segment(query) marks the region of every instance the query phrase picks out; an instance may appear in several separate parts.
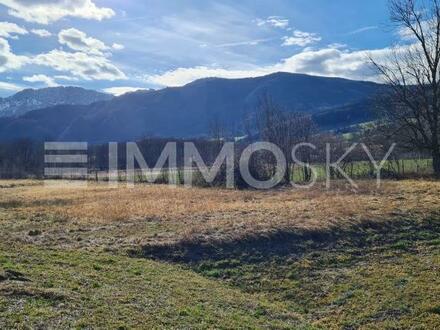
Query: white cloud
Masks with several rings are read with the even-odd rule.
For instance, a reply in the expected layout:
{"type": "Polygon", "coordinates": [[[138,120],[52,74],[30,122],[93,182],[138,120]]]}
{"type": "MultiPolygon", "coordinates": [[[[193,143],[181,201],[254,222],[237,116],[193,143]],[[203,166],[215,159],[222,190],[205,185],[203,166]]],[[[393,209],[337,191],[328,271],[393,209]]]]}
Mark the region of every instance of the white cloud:
{"type": "MultiPolygon", "coordinates": [[[[2,72],[19,69],[26,64],[31,64],[49,67],[57,71],[62,72],[62,77],[66,80],[73,81],[78,79],[93,80],[107,80],[112,81],[127,78],[124,73],[111,62],[102,51],[111,49],[99,40],[89,37],[81,31],[73,29],[60,31],[59,38],[61,43],[67,45],[78,52],[68,52],[61,50],[55,50],[33,56],[20,56],[13,53],[7,40],[0,37],[0,72],[2,72]]],[[[56,85],[54,79],[43,75],[36,75],[29,77],[25,77],[28,82],[43,82],[50,87],[56,85]]]]}
{"type": "Polygon", "coordinates": [[[79,51],[96,55],[102,55],[104,51],[109,50],[109,47],[105,45],[102,41],[88,36],[83,32],[74,28],[71,28],[60,31],[58,35],[58,40],[60,44],[66,45],[73,50],[79,51]]]}
{"type": "Polygon", "coordinates": [[[23,35],[28,33],[27,30],[13,23],[7,22],[0,22],[0,37],[7,38],[13,37],[15,35],[20,34],[18,35],[23,35]]]}
{"type": "Polygon", "coordinates": [[[70,76],[62,75],[55,75],[54,78],[58,80],[73,81],[78,81],[79,79],[80,78],[70,76]]]}
{"type": "Polygon", "coordinates": [[[277,16],[271,16],[264,20],[258,19],[257,21],[257,25],[260,26],[268,25],[276,28],[287,29],[289,25],[289,20],[285,18],[277,16]]]}
{"type": "Polygon", "coordinates": [[[204,66],[196,66],[198,67],[186,68],[180,68],[157,75],[150,75],[146,77],[146,81],[156,85],[173,87],[182,86],[195,80],[203,78],[214,77],[234,79],[235,78],[241,78],[262,76],[271,73],[267,68],[256,68],[253,70],[231,70],[220,68],[211,68],[204,66]]]}
{"type": "Polygon", "coordinates": [[[51,32],[48,31],[44,29],[32,29],[31,32],[32,33],[40,37],[44,38],[52,36],[51,32]]]}
{"type": "MultiPolygon", "coordinates": [[[[343,77],[351,79],[371,79],[372,72],[370,70],[370,65],[368,59],[368,52],[364,51],[355,51],[351,52],[333,48],[326,48],[319,50],[307,50],[293,56],[274,66],[278,71],[282,71],[304,73],[314,75],[336,77],[343,77]]],[[[370,51],[374,52],[378,51],[370,51]]]]}
{"type": "Polygon", "coordinates": [[[321,41],[321,37],[315,33],[304,32],[299,30],[295,30],[293,33],[293,36],[287,37],[287,36],[283,38],[284,41],[282,45],[285,46],[297,46],[304,47],[311,44],[321,41]]]}
{"type": "Polygon", "coordinates": [[[34,64],[50,67],[60,72],[64,72],[69,73],[75,77],[87,80],[108,80],[112,81],[127,78],[124,73],[120,70],[106,58],[102,56],[96,56],[81,52],[71,53],[60,50],[52,50],[50,52],[38,55],[33,60],[34,64]]]}
{"type": "Polygon", "coordinates": [[[0,72],[3,72],[17,69],[21,68],[24,64],[28,62],[29,60],[28,58],[24,56],[20,56],[16,55],[11,51],[10,46],[7,40],[5,39],[0,38],[0,72]]]}
{"type": "Polygon", "coordinates": [[[23,77],[23,81],[34,83],[43,83],[47,86],[50,87],[54,87],[59,86],[55,81],[54,79],[43,74],[37,74],[39,75],[27,76],[23,77]]]}
{"type": "Polygon", "coordinates": [[[13,16],[23,19],[29,22],[34,22],[42,24],[47,24],[56,21],[65,17],[74,17],[97,20],[101,21],[103,19],[109,18],[115,15],[114,11],[111,8],[97,7],[92,0],[10,0],[0,0],[0,4],[1,4],[9,8],[8,13],[13,16]]]}
{"type": "Polygon", "coordinates": [[[23,87],[12,83],[2,82],[0,80],[0,90],[9,91],[17,92],[23,89],[23,87]]]}
{"type": "Polygon", "coordinates": [[[328,45],[327,48],[345,49],[348,47],[347,44],[337,43],[332,43],[328,45]]]}
{"type": "Polygon", "coordinates": [[[104,92],[110,94],[114,94],[112,95],[119,96],[130,92],[134,92],[140,90],[146,90],[146,88],[136,87],[110,87],[112,88],[107,88],[103,89],[104,92]]]}
{"type": "Polygon", "coordinates": [[[273,65],[258,67],[248,70],[239,70],[219,68],[213,68],[202,66],[187,68],[180,68],[157,75],[150,75],[145,77],[146,81],[161,86],[167,86],[174,87],[184,85],[198,79],[211,77],[230,78],[237,78],[256,77],[278,72],[300,73],[320,76],[335,77],[340,77],[349,79],[377,81],[380,79],[369,63],[368,56],[372,56],[377,60],[385,59],[390,53],[392,49],[388,48],[374,50],[350,51],[338,48],[325,48],[318,50],[305,50],[273,65]]]}
{"type": "Polygon", "coordinates": [[[125,47],[122,45],[117,43],[113,43],[112,48],[115,50],[123,50],[125,47]]]}
{"type": "Polygon", "coordinates": [[[122,49],[123,45],[115,44],[110,47],[100,40],[87,36],[87,34],[77,29],[71,28],[59,31],[58,40],[60,44],[64,45],[77,52],[68,52],[61,50],[53,50],[48,53],[37,55],[33,60],[34,64],[46,66],[50,67],[60,72],[70,73],[70,76],[65,75],[61,75],[63,80],[73,81],[78,79],[93,80],[108,80],[112,81],[127,78],[124,73],[120,70],[107,58],[111,49],[122,49]]]}
{"type": "MultiPolygon", "coordinates": [[[[407,41],[412,41],[416,40],[416,36],[415,36],[413,31],[406,27],[402,27],[397,29],[397,34],[402,40],[407,41]]],[[[422,21],[421,24],[421,28],[425,35],[431,34],[435,33],[436,29],[436,25],[435,27],[436,21],[434,20],[430,21],[422,21]]],[[[419,34],[421,31],[419,27],[416,27],[416,28],[419,34]]]]}

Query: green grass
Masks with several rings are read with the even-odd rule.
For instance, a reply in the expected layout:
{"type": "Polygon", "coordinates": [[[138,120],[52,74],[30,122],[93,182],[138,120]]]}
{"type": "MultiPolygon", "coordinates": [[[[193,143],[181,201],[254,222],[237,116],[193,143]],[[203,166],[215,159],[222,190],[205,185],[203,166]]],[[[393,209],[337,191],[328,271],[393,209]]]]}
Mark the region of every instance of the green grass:
{"type": "Polygon", "coordinates": [[[329,328],[432,329],[440,327],[440,278],[438,274],[440,262],[440,219],[402,221],[387,230],[366,228],[363,233],[347,235],[336,240],[308,239],[286,242],[265,243],[265,249],[256,244],[250,249],[236,248],[209,258],[179,264],[127,256],[123,253],[119,254],[81,250],[76,251],[19,244],[0,247],[0,328],[54,327],[61,328],[113,328],[117,329],[144,328],[266,328],[325,329],[329,328]]]}
{"type": "MultiPolygon", "coordinates": [[[[382,178],[385,178],[391,174],[398,176],[424,176],[432,174],[432,160],[428,159],[405,159],[397,162],[393,161],[386,161],[382,169],[382,178]]],[[[366,161],[358,161],[348,165],[344,170],[352,179],[371,178],[375,178],[376,173],[370,162],[366,161]]],[[[326,171],[325,164],[314,164],[312,165],[316,172],[318,181],[322,181],[326,179],[326,171]]],[[[294,168],[293,178],[294,182],[304,182],[304,177],[303,168],[298,166],[294,168]]]]}
{"type": "Polygon", "coordinates": [[[0,270],[20,272],[26,280],[21,282],[12,278],[0,283],[0,328],[46,327],[69,328],[131,328],[135,327],[154,328],[178,326],[180,328],[259,328],[263,327],[276,328],[287,328],[301,325],[298,316],[290,312],[280,303],[270,303],[266,299],[231,288],[227,285],[204,277],[177,265],[172,265],[141,259],[135,259],[123,256],[102,254],[82,251],[49,250],[28,246],[3,247],[0,256],[0,270]]]}
{"type": "MultiPolygon", "coordinates": [[[[93,219],[70,225],[64,213],[48,212],[54,205],[65,211],[69,205],[67,192],[56,194],[56,198],[21,198],[22,190],[0,204],[2,226],[0,248],[0,329],[19,328],[100,328],[123,329],[140,328],[155,329],[160,328],[283,329],[440,329],[440,213],[437,202],[439,190],[431,183],[407,183],[415,188],[404,194],[396,189],[385,195],[374,195],[378,202],[385,204],[392,200],[399,199],[399,207],[392,208],[381,218],[368,217],[371,221],[318,230],[292,232],[281,227],[276,230],[257,232],[242,239],[224,235],[221,241],[192,241],[170,240],[164,247],[155,236],[179,233],[189,226],[186,222],[178,226],[165,218],[134,228],[128,227],[143,220],[119,221],[93,224],[93,219]],[[409,197],[427,207],[416,211],[409,197]],[[137,239],[137,234],[148,234],[146,239],[137,239]],[[146,241],[153,242],[149,255],[146,241]],[[121,239],[122,243],[116,245],[112,239],[121,239]],[[79,237],[82,243],[76,244],[79,237]]],[[[285,198],[286,204],[260,216],[262,223],[296,200],[285,198]]],[[[313,209],[337,207],[332,204],[310,203],[313,209]]],[[[218,203],[226,191],[219,191],[212,203],[218,203]]],[[[264,204],[255,204],[253,208],[261,212],[264,204]]],[[[320,211],[320,219],[325,222],[327,215],[320,211]]],[[[236,217],[244,217],[243,213],[229,213],[236,217]]],[[[217,215],[229,214],[221,209],[217,215]]],[[[313,201],[314,195],[303,195],[313,201]]],[[[362,195],[352,195],[359,201],[362,195]]],[[[92,190],[94,198],[99,194],[92,190]]],[[[165,208],[167,214],[172,206],[165,208]]]]}
{"type": "Polygon", "coordinates": [[[266,244],[265,249],[239,250],[214,260],[206,259],[190,263],[192,269],[205,276],[221,280],[247,293],[261,295],[270,301],[285,304],[289,311],[302,315],[309,323],[318,327],[329,328],[432,329],[440,327],[440,306],[438,299],[440,292],[440,278],[439,274],[440,256],[439,240],[440,236],[440,219],[433,219],[425,221],[405,221],[385,230],[368,230],[364,233],[345,237],[336,241],[318,242],[312,240],[292,243],[291,247],[285,246],[283,250],[278,250],[277,243],[266,244]]]}
{"type": "Polygon", "coordinates": [[[0,328],[111,328],[118,329],[141,328],[231,328],[358,329],[434,329],[440,327],[440,275],[440,219],[434,218],[395,221],[391,227],[367,227],[361,232],[354,232],[332,238],[315,237],[259,242],[248,242],[245,249],[239,244],[193,261],[171,263],[162,256],[162,261],[139,257],[129,257],[123,250],[119,253],[97,252],[44,247],[19,243],[0,246],[0,328]]]}

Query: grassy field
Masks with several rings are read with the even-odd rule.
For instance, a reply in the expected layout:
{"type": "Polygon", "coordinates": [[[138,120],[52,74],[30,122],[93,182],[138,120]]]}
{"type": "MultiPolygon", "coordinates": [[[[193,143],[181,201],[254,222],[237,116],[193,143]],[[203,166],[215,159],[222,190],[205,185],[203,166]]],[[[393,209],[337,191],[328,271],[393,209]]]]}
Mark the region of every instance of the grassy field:
{"type": "MultiPolygon", "coordinates": [[[[432,159],[415,159],[404,159],[396,161],[386,161],[382,168],[382,177],[386,176],[407,177],[420,177],[432,175],[432,159]]],[[[343,170],[352,178],[374,178],[376,174],[371,162],[367,161],[358,161],[348,164],[343,170]]],[[[314,164],[313,166],[317,175],[317,180],[321,181],[326,179],[326,169],[325,164],[314,164]]],[[[302,167],[297,166],[294,168],[293,179],[296,182],[304,182],[304,172],[302,167]]]]}
{"type": "Polygon", "coordinates": [[[87,187],[45,186],[41,181],[0,181],[0,328],[210,328],[383,329],[432,329],[440,327],[440,205],[440,182],[416,180],[385,181],[380,189],[373,182],[363,180],[356,191],[339,181],[328,191],[319,185],[309,190],[282,189],[268,192],[171,187],[156,185],[137,185],[131,189],[121,184],[117,189],[103,184],[89,183],[87,187]]]}

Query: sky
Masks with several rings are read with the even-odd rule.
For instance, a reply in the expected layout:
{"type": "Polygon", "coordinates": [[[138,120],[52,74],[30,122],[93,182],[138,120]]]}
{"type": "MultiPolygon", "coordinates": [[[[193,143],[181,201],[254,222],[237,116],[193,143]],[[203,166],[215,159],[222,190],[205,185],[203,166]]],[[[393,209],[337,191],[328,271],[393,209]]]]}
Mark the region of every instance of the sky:
{"type": "Polygon", "coordinates": [[[72,85],[112,93],[117,95],[132,90],[181,86],[199,78],[212,77],[237,78],[259,76],[280,71],[365,80],[376,80],[366,60],[367,56],[383,56],[398,39],[388,23],[387,0],[354,1],[350,0],[243,0],[239,1],[185,0],[101,0],[0,0],[0,97],[8,96],[22,89],[72,85]]]}

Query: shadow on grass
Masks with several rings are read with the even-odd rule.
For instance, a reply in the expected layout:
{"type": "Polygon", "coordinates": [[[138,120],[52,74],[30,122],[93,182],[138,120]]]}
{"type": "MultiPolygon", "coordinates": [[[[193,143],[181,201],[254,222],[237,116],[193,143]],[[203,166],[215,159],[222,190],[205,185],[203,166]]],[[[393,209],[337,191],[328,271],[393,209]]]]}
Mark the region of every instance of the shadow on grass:
{"type": "Polygon", "coordinates": [[[189,264],[197,264],[208,260],[215,261],[229,259],[237,259],[242,264],[255,264],[272,259],[287,258],[299,258],[304,254],[316,251],[351,250],[360,253],[365,249],[377,248],[382,249],[389,249],[397,251],[411,250],[417,241],[427,241],[438,242],[440,237],[440,219],[437,215],[423,221],[402,219],[379,223],[375,222],[369,222],[344,230],[318,231],[291,232],[283,231],[257,236],[247,237],[233,241],[199,241],[195,242],[189,241],[181,241],[175,244],[163,245],[147,245],[135,250],[128,251],[131,257],[142,257],[156,260],[189,264]]]}
{"type": "Polygon", "coordinates": [[[67,199],[51,199],[43,200],[45,199],[42,199],[38,200],[29,201],[17,200],[12,200],[0,202],[0,208],[7,209],[15,209],[25,207],[32,207],[55,206],[66,206],[72,204],[72,201],[67,199]]]}
{"type": "Polygon", "coordinates": [[[19,299],[28,298],[41,299],[53,303],[66,300],[66,298],[63,294],[56,292],[52,290],[45,290],[26,288],[9,288],[0,288],[0,294],[9,298],[10,299],[19,299]]]}
{"type": "MultiPolygon", "coordinates": [[[[419,257],[423,257],[423,253],[432,256],[440,244],[440,214],[435,214],[423,220],[397,219],[383,223],[371,222],[344,230],[296,232],[283,232],[244,238],[237,241],[209,242],[180,242],[176,244],[162,246],[154,245],[144,246],[131,252],[131,256],[182,264],[200,275],[221,281],[250,294],[260,294],[272,301],[286,305],[288,309],[305,316],[310,321],[328,320],[330,328],[341,328],[352,329],[359,328],[363,325],[373,325],[379,322],[398,322],[396,328],[411,328],[412,322],[406,323],[405,319],[415,319],[418,315],[417,298],[412,297],[413,289],[419,292],[420,299],[424,299],[428,296],[426,288],[420,285],[424,280],[410,282],[412,278],[399,273],[407,261],[416,260],[406,268],[409,274],[416,272],[423,263],[418,264],[419,257]],[[408,293],[402,296],[402,291],[408,293]]],[[[419,276],[430,284],[435,276],[432,272],[424,272],[419,276]]],[[[433,314],[438,313],[437,303],[429,312],[433,314]]]]}

